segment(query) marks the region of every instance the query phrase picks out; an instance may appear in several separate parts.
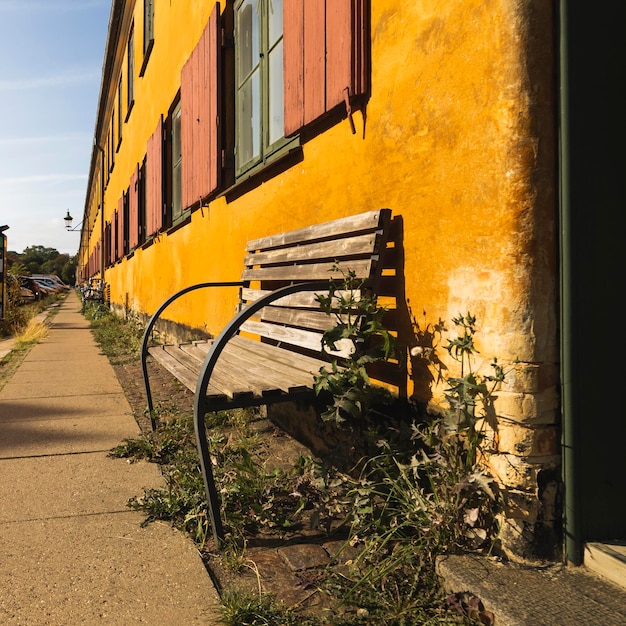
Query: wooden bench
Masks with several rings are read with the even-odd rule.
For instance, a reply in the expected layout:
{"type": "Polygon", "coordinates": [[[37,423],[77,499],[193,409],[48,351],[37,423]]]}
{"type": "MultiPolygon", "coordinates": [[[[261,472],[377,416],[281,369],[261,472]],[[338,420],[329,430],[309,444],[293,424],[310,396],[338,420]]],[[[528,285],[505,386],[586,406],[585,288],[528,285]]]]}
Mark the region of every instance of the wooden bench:
{"type": "MultiPolygon", "coordinates": [[[[382,209],[249,241],[245,251],[244,267],[240,282],[208,282],[190,286],[169,297],[158,309],[149,321],[144,333],[142,348],[142,365],[148,408],[152,413],[153,405],[146,360],[150,355],[195,393],[194,422],[213,535],[218,545],[223,538],[218,495],[214,483],[204,421],[207,412],[267,404],[314,397],[314,379],[321,367],[328,364],[330,356],[322,350],[322,333],[334,324],[334,320],[321,310],[315,293],[327,295],[331,280],[340,285],[344,277],[333,268],[353,272],[376,294],[382,267],[380,256],[385,247],[391,218],[390,209],[382,209]],[[236,314],[215,339],[176,345],[150,346],[152,331],[165,310],[173,301],[194,290],[219,287],[239,287],[239,301],[236,314]]],[[[331,358],[339,363],[348,353],[348,346],[341,347],[331,358]]]]}

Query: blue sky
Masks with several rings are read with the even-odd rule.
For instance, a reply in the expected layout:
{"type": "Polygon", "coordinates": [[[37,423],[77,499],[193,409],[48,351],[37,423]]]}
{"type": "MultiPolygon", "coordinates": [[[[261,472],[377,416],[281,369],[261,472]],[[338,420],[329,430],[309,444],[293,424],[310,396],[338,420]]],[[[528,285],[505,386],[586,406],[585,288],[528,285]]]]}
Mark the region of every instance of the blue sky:
{"type": "Polygon", "coordinates": [[[74,227],[82,219],[110,10],[112,0],[0,0],[0,225],[9,225],[7,248],[21,253],[27,246],[40,245],[55,248],[60,252],[75,254],[79,244],[79,232],[65,231],[63,218],[68,210],[74,218],[74,227]]]}

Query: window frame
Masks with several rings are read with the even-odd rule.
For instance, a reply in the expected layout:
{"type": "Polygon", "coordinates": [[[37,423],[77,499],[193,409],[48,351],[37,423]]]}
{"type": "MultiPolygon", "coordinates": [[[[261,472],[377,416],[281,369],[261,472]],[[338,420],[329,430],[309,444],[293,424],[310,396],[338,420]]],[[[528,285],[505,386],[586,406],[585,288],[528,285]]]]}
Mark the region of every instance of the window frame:
{"type": "Polygon", "coordinates": [[[123,130],[123,77],[121,74],[118,85],[117,103],[118,109],[118,140],[116,150],[119,151],[122,142],[123,130]]]}
{"type": "Polygon", "coordinates": [[[165,202],[167,209],[167,223],[169,227],[176,226],[188,216],[189,212],[183,207],[182,196],[182,147],[181,117],[182,111],[180,95],[179,93],[169,110],[165,125],[165,161],[164,165],[165,179],[165,202]],[[174,156],[174,149],[177,142],[180,154],[174,156]],[[176,190],[178,190],[178,204],[175,205],[176,190]],[[176,143],[175,133],[179,135],[176,143]]]}
{"type": "MultiPolygon", "coordinates": [[[[235,184],[249,177],[271,165],[295,148],[300,146],[299,136],[286,137],[284,133],[284,111],[283,114],[283,135],[274,141],[269,140],[271,106],[269,90],[270,83],[269,66],[270,53],[283,45],[284,33],[281,26],[281,35],[270,45],[269,36],[270,17],[268,12],[270,8],[270,0],[235,0],[233,7],[234,75],[234,100],[233,105],[235,122],[234,127],[234,168],[235,184]],[[258,62],[259,80],[259,107],[260,119],[257,139],[259,140],[259,153],[242,163],[240,159],[242,138],[239,118],[242,110],[242,87],[244,83],[240,74],[241,65],[240,56],[242,33],[239,32],[239,11],[248,1],[252,8],[260,7],[259,24],[259,58],[258,62]]],[[[281,88],[277,91],[281,96],[279,104],[282,110],[284,105],[283,100],[284,87],[281,68],[281,88]]],[[[282,1],[280,9],[282,24],[282,1]]]]}
{"type": "Polygon", "coordinates": [[[129,34],[127,49],[127,110],[126,119],[127,121],[134,105],[134,63],[135,59],[134,31],[134,24],[132,24],[129,34]]]}
{"type": "Polygon", "coordinates": [[[154,43],[154,0],[144,0],[143,4],[144,8],[143,21],[144,19],[143,36],[143,59],[139,74],[141,78],[145,73],[154,43]]]}

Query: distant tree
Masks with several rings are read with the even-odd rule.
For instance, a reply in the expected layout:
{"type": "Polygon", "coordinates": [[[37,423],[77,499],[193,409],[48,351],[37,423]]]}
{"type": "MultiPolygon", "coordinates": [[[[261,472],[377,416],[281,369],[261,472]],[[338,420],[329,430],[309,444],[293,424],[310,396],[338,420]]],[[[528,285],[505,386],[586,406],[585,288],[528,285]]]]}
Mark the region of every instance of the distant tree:
{"type": "Polygon", "coordinates": [[[67,285],[75,286],[77,263],[77,255],[68,258],[66,262],[62,268],[57,274],[67,285]]]}
{"type": "Polygon", "coordinates": [[[25,248],[21,256],[21,261],[31,274],[40,273],[54,273],[44,271],[43,267],[46,262],[52,261],[59,256],[59,252],[54,248],[45,247],[40,245],[36,245],[25,248]]]}

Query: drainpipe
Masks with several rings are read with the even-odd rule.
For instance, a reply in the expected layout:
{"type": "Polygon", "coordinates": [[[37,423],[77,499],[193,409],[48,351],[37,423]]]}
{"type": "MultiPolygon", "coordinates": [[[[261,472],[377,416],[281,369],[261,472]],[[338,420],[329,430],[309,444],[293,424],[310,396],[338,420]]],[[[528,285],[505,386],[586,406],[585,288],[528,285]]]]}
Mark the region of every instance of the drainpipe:
{"type": "Polygon", "coordinates": [[[100,257],[99,261],[100,265],[101,285],[102,292],[104,296],[105,282],[105,277],[104,273],[105,263],[105,231],[104,208],[104,183],[105,177],[104,173],[105,159],[105,153],[103,148],[96,143],[96,148],[99,150],[101,158],[100,205],[100,240],[101,244],[100,249],[100,257]]]}
{"type": "Polygon", "coordinates": [[[580,565],[583,560],[579,483],[579,436],[574,404],[573,324],[572,315],[574,304],[572,295],[573,275],[572,265],[570,183],[569,108],[568,25],[567,0],[559,0],[559,44],[560,48],[559,87],[560,96],[559,109],[559,186],[560,190],[559,209],[560,233],[560,275],[561,377],[562,450],[563,470],[563,479],[565,487],[564,516],[565,558],[574,565],[580,565]]]}

